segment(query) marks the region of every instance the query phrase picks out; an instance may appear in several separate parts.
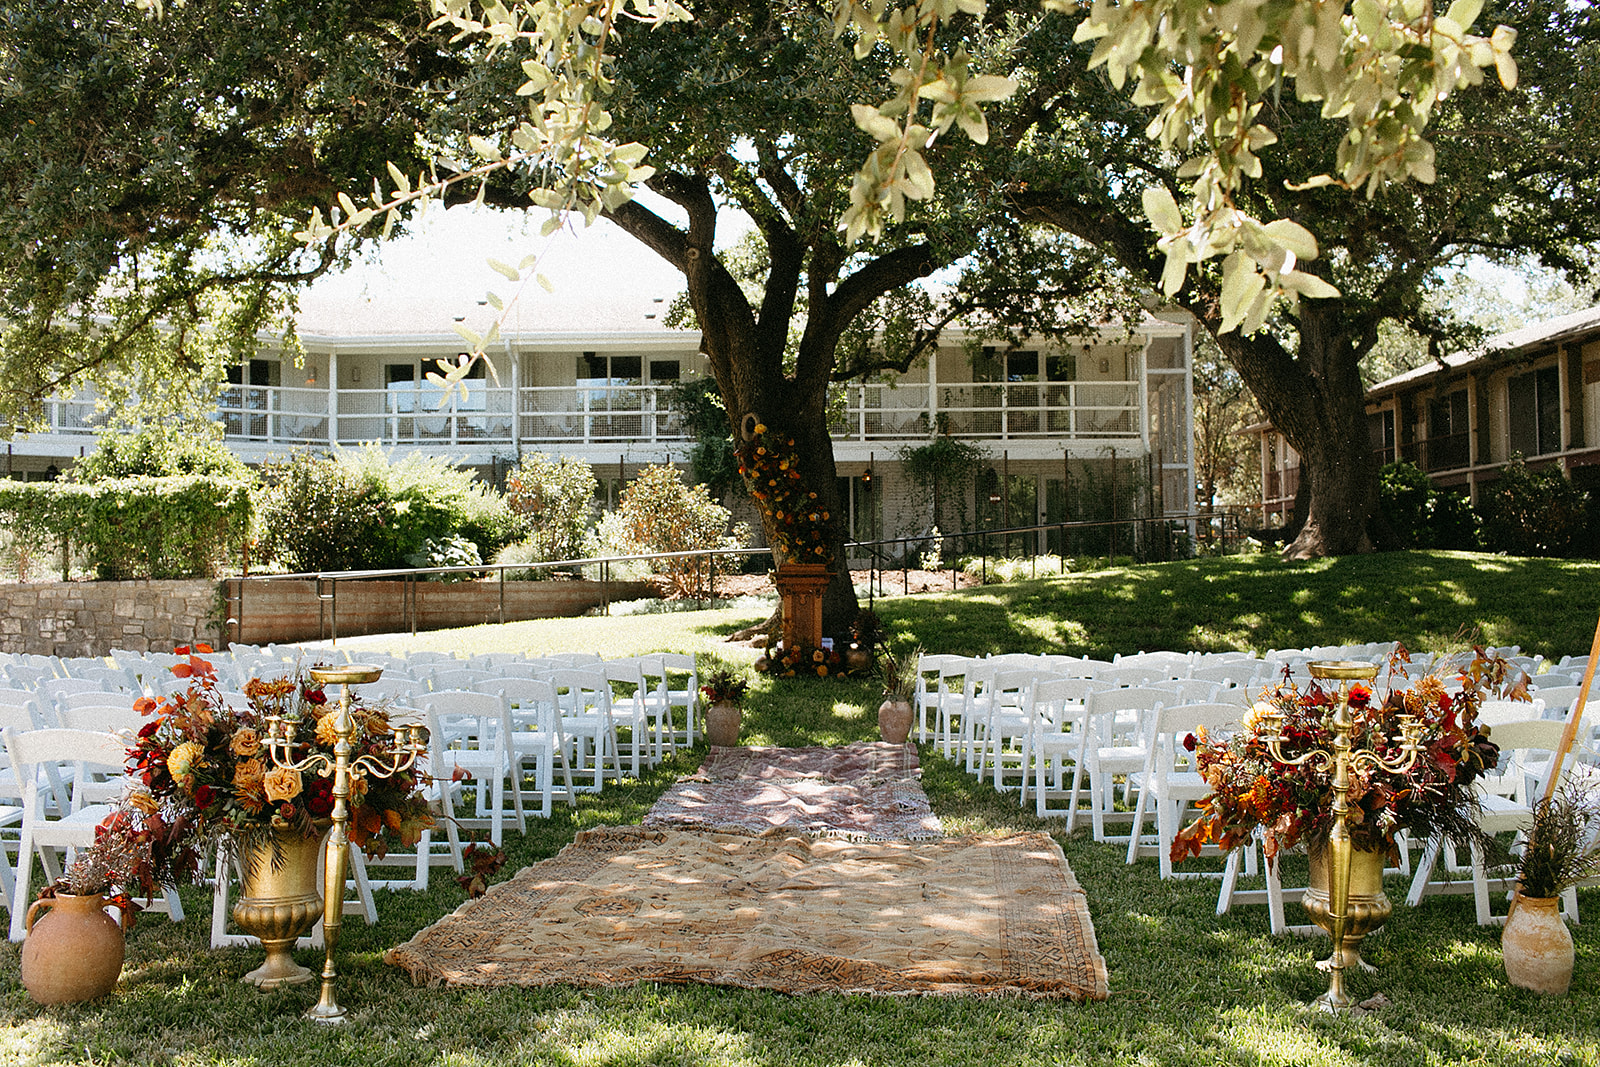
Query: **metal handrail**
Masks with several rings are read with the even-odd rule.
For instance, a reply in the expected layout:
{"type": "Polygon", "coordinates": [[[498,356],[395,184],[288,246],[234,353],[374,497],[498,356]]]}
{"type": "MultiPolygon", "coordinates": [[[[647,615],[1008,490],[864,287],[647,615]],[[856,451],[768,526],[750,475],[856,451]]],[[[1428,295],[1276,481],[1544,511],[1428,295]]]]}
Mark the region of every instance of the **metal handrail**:
{"type": "MultiPolygon", "coordinates": [[[[603,591],[602,609],[608,613],[612,565],[668,559],[706,559],[708,603],[715,606],[715,569],[717,558],[772,556],[772,548],[727,548],[575,558],[551,561],[400,568],[237,575],[224,580],[240,582],[229,622],[241,634],[247,582],[310,581],[316,585],[323,620],[328,624],[331,640],[337,641],[338,587],[341,582],[388,579],[399,579],[408,584],[402,595],[402,617],[414,635],[417,621],[415,583],[428,576],[449,574],[482,575],[494,571],[499,585],[500,621],[505,622],[505,572],[599,567],[603,591]]],[[[1230,513],[1194,514],[1051,523],[939,534],[941,542],[971,543],[974,538],[980,539],[981,579],[987,582],[988,543],[991,538],[1008,538],[1053,531],[1065,532],[1129,526],[1221,521],[1223,542],[1242,536],[1237,516],[1230,513]]],[[[898,546],[902,559],[910,555],[910,546],[929,541],[930,533],[846,544],[847,556],[870,557],[869,606],[881,591],[881,574],[890,546],[898,546]]],[[[951,565],[952,589],[956,583],[956,568],[951,565]]],[[[903,590],[909,596],[909,573],[903,590]]]]}

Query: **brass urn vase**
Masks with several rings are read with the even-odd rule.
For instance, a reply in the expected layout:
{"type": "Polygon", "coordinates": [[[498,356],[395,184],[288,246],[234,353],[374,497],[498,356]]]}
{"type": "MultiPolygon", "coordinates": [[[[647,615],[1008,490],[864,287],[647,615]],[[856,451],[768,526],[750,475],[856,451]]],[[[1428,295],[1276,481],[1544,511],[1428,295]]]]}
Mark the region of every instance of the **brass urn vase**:
{"type": "MultiPolygon", "coordinates": [[[[1357,965],[1368,973],[1376,970],[1361,958],[1361,945],[1366,935],[1382,927],[1392,913],[1392,904],[1384,893],[1382,879],[1386,853],[1356,849],[1351,852],[1349,888],[1346,909],[1346,923],[1343,944],[1343,962],[1346,967],[1357,965]]],[[[1308,885],[1301,902],[1316,924],[1331,933],[1332,921],[1330,906],[1330,874],[1326,848],[1312,848],[1310,852],[1310,871],[1308,885]]]]}
{"type": "Polygon", "coordinates": [[[241,868],[241,896],[231,911],[234,921],[242,930],[259,939],[267,955],[263,964],[242,977],[263,990],[312,981],[313,972],[295,962],[289,953],[298,938],[308,932],[324,914],[317,867],[325,835],[308,837],[290,829],[274,829],[267,833],[251,835],[239,845],[241,868]]]}

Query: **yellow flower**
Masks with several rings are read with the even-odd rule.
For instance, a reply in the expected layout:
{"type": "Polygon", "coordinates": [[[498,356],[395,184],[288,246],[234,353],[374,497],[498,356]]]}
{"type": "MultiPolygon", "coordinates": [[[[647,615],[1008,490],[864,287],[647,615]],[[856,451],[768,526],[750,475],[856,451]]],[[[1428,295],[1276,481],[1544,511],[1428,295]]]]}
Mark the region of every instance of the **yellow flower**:
{"type": "Polygon", "coordinates": [[[157,802],[151,794],[142,790],[130,791],[129,798],[130,805],[145,815],[155,814],[159,809],[157,802]]]}
{"type": "Polygon", "coordinates": [[[336,730],[336,723],[338,712],[336,708],[317,719],[316,730],[316,743],[332,748],[337,743],[338,737],[336,730]]]}
{"type": "Polygon", "coordinates": [[[303,786],[300,772],[292,768],[280,767],[267,772],[264,779],[264,787],[268,799],[272,801],[290,801],[301,794],[303,786]]]}
{"type": "Polygon", "coordinates": [[[245,726],[235,731],[230,742],[230,750],[234,756],[249,757],[255,756],[261,749],[261,740],[258,732],[253,728],[245,726]]]}
{"type": "Polygon", "coordinates": [[[192,788],[195,771],[203,764],[204,748],[199,742],[185,741],[176,746],[168,756],[167,769],[177,783],[186,790],[192,788]]]}
{"type": "Polygon", "coordinates": [[[754,432],[758,434],[764,434],[768,431],[766,425],[758,422],[754,432]]]}

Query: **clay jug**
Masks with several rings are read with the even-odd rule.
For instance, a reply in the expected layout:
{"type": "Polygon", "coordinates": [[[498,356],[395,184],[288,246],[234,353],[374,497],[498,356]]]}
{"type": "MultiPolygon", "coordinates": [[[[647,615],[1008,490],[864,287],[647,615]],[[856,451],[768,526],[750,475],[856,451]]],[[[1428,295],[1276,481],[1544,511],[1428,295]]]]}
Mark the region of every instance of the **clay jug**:
{"type": "Polygon", "coordinates": [[[904,744],[908,740],[913,718],[913,708],[910,702],[897,700],[885,700],[878,709],[878,722],[881,736],[883,741],[895,744],[904,744]]]}
{"type": "Polygon", "coordinates": [[[1575,958],[1574,945],[1569,931],[1559,912],[1559,898],[1523,897],[1519,890],[1515,895],[1512,910],[1502,931],[1503,961],[1508,980],[1515,986],[1543,993],[1564,994],[1569,989],[1575,958]]]}
{"type": "Polygon", "coordinates": [[[711,706],[706,712],[706,737],[711,746],[728,747],[737,745],[741,726],[742,712],[739,705],[731,702],[719,702],[711,706]]]}
{"type": "Polygon", "coordinates": [[[28,932],[21,953],[21,981],[33,999],[43,1005],[90,1000],[108,995],[115,988],[124,960],[125,945],[123,927],[105,911],[105,895],[74,895],[58,893],[55,897],[36,900],[25,915],[25,926],[28,932]]]}

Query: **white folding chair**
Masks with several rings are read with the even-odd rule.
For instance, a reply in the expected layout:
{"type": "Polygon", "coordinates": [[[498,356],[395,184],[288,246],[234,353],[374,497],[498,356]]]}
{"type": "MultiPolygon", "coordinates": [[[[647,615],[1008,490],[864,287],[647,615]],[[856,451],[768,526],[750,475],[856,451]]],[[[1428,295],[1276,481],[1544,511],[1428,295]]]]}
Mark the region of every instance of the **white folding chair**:
{"type": "Polygon", "coordinates": [[[917,721],[918,743],[926,743],[929,738],[929,720],[933,723],[932,738],[948,759],[954,739],[952,723],[958,702],[956,694],[948,683],[964,679],[966,658],[958,655],[925,653],[918,657],[916,688],[913,703],[917,721]]]}
{"type": "Polygon", "coordinates": [[[509,738],[508,750],[514,773],[520,778],[526,774],[528,764],[532,762],[535,786],[541,797],[540,814],[548,819],[552,814],[554,796],[558,792],[554,779],[555,762],[560,759],[564,786],[562,792],[569,806],[576,805],[570,765],[566,762],[567,744],[560,728],[560,717],[555,686],[548,679],[502,678],[497,680],[478,683],[480,691],[496,693],[508,703],[512,726],[509,738]]]}
{"type": "MultiPolygon", "coordinates": [[[[96,826],[113,810],[110,802],[119,797],[124,786],[121,777],[127,753],[125,741],[111,734],[67,729],[21,730],[6,728],[3,739],[22,794],[22,819],[11,911],[10,938],[20,942],[25,935],[23,920],[30,902],[32,863],[36,851],[47,880],[55,880],[62,872],[51,851],[58,849],[64,853],[63,862],[70,862],[73,851],[94,843],[96,826]],[[71,765],[71,800],[66,811],[53,811],[41,786],[40,767],[47,764],[71,765]],[[108,776],[104,781],[95,781],[96,773],[108,776]]],[[[151,901],[146,910],[165,911],[174,922],[184,919],[182,905],[175,892],[167,890],[161,906],[151,901]]]]}
{"type": "Polygon", "coordinates": [[[1011,789],[1006,770],[1012,766],[1019,766],[1019,775],[1025,789],[1026,768],[1021,766],[1023,746],[1029,730],[1029,702],[1031,689],[1039,677],[1038,669],[1002,669],[994,673],[979,704],[980,713],[974,715],[973,741],[977,749],[976,774],[981,781],[987,771],[992,776],[992,783],[997,792],[1011,789]]]}
{"type": "Polygon", "coordinates": [[[674,744],[679,742],[692,748],[699,734],[697,716],[700,700],[698,670],[695,657],[691,654],[664,652],[640,657],[647,682],[657,679],[659,687],[653,691],[658,695],[651,699],[664,699],[667,707],[667,722],[674,744]],[[678,709],[683,709],[685,727],[680,731],[677,725],[678,709]]]}
{"type": "MultiPolygon", "coordinates": [[[[1557,720],[1533,719],[1516,722],[1503,722],[1493,727],[1491,737],[1500,747],[1504,778],[1509,778],[1517,790],[1511,795],[1480,792],[1479,827],[1490,834],[1514,832],[1521,837],[1532,823],[1533,803],[1543,792],[1546,781],[1542,776],[1532,787],[1525,784],[1523,769],[1542,760],[1548,773],[1549,755],[1559,746],[1566,724],[1557,720]]],[[[1454,848],[1445,856],[1446,842],[1437,837],[1426,844],[1408,892],[1407,904],[1417,906],[1424,895],[1472,892],[1478,925],[1503,924],[1505,916],[1493,914],[1490,896],[1491,889],[1510,890],[1515,879],[1488,877],[1482,853],[1475,843],[1470,846],[1468,864],[1462,865],[1454,856],[1454,848]],[[1446,870],[1471,873],[1467,881],[1434,880],[1432,876],[1441,857],[1446,860],[1446,870]]],[[[1570,922],[1578,922],[1578,902],[1575,888],[1562,893],[1562,911],[1570,922]]]]}
{"type": "MultiPolygon", "coordinates": [[[[371,889],[405,889],[423,892],[429,887],[431,868],[450,865],[458,875],[464,868],[462,848],[455,819],[448,817],[443,794],[449,783],[442,784],[434,780],[425,761],[418,769],[418,784],[437,818],[436,828],[424,830],[413,848],[391,848],[382,857],[362,858],[364,870],[357,870],[359,847],[352,845],[352,875],[356,878],[358,891],[369,898],[371,889]],[[374,879],[370,877],[371,869],[409,868],[410,877],[374,879]],[[438,840],[438,826],[442,826],[443,840],[438,840]]],[[[385,710],[392,729],[415,724],[428,726],[428,714],[421,709],[392,705],[385,710]]]]}
{"type": "MultiPolygon", "coordinates": [[[[1131,813],[1115,811],[1115,781],[1122,777],[1124,805],[1131,803],[1131,779],[1144,768],[1147,753],[1146,718],[1174,697],[1165,690],[1147,687],[1109,688],[1091,690],[1085,701],[1086,729],[1082,732],[1078,757],[1088,778],[1089,811],[1094,840],[1101,842],[1121,839],[1108,837],[1105,830],[1106,821],[1131,818],[1131,813]]],[[[1068,809],[1078,811],[1080,796],[1075,785],[1068,809]]]]}
{"type": "MultiPolygon", "coordinates": [[[[1074,832],[1078,801],[1083,782],[1087,700],[1090,693],[1107,686],[1091,678],[1052,678],[1042,678],[1034,688],[1025,764],[1032,767],[1036,816],[1040,817],[1063,816],[1067,819],[1066,833],[1074,832]],[[1050,808],[1051,799],[1069,799],[1066,808],[1050,808]],[[1065,782],[1069,767],[1072,777],[1070,789],[1065,782]]],[[[1024,788],[1021,799],[1025,807],[1027,794],[1024,788]]]]}
{"type": "Polygon", "coordinates": [[[640,662],[636,657],[602,661],[597,667],[598,672],[613,686],[610,699],[611,714],[616,725],[628,727],[628,740],[626,746],[634,778],[640,777],[642,764],[648,763],[652,766],[660,761],[660,750],[651,735],[650,701],[640,662]],[[630,692],[618,694],[614,685],[622,685],[632,688],[630,692]]]}
{"type": "Polygon", "coordinates": [[[551,673],[550,680],[556,690],[559,716],[558,728],[568,747],[567,765],[572,773],[590,778],[589,790],[597,792],[603,789],[607,762],[612,762],[617,780],[621,779],[621,762],[610,702],[611,692],[609,684],[601,672],[576,668],[560,668],[551,673]]]}
{"type": "MultiPolygon", "coordinates": [[[[1145,766],[1139,773],[1139,793],[1133,815],[1133,826],[1126,859],[1130,864],[1153,847],[1158,856],[1161,879],[1175,877],[1170,852],[1186,808],[1204,798],[1211,788],[1199,772],[1194,756],[1185,749],[1183,738],[1201,728],[1218,733],[1237,725],[1245,710],[1240,705],[1225,703],[1192,703],[1159,707],[1147,724],[1147,749],[1145,766]],[[1156,815],[1157,833],[1153,842],[1141,832],[1145,812],[1156,815]]],[[[1185,872],[1178,877],[1204,876],[1185,872]]]]}
{"type": "Polygon", "coordinates": [[[512,769],[508,747],[511,725],[508,703],[500,695],[460,690],[446,690],[423,695],[418,703],[429,718],[430,748],[429,772],[441,785],[444,814],[467,825],[488,826],[493,844],[503,843],[507,787],[510,780],[511,813],[519,833],[526,830],[520,782],[512,769]],[[457,773],[475,785],[475,812],[469,819],[456,815],[455,800],[463,788],[457,773]]]}

